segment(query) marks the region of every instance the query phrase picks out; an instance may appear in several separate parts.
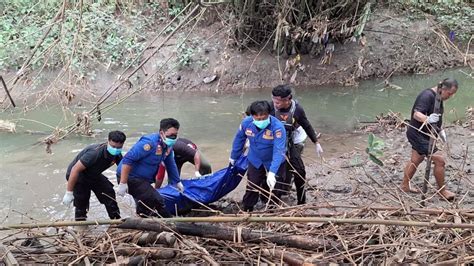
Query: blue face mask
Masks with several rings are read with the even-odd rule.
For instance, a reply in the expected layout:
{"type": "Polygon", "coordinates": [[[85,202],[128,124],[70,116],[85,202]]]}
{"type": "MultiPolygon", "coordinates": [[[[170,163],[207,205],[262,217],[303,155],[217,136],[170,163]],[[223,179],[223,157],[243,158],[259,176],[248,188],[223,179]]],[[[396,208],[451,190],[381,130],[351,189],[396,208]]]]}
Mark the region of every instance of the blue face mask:
{"type": "Polygon", "coordinates": [[[177,139],[166,138],[165,137],[164,142],[168,147],[171,147],[176,143],[177,139]]]}
{"type": "Polygon", "coordinates": [[[257,121],[258,120],[253,120],[253,122],[257,128],[263,129],[267,127],[270,123],[270,117],[266,118],[268,119],[257,121]]]}
{"type": "Polygon", "coordinates": [[[116,156],[121,154],[122,150],[121,148],[115,148],[111,146],[108,143],[107,148],[107,150],[112,156],[116,156]]]}

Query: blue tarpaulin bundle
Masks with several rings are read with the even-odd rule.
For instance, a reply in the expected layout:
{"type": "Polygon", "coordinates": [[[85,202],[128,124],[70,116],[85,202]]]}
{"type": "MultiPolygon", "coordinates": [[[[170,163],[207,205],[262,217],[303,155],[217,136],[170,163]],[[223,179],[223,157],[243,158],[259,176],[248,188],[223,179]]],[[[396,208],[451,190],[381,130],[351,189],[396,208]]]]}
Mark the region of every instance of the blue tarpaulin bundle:
{"type": "Polygon", "coordinates": [[[185,189],[183,193],[181,193],[174,187],[170,185],[157,189],[158,192],[163,196],[167,210],[172,214],[180,213],[184,213],[194,208],[200,207],[201,203],[205,205],[217,201],[233,190],[238,186],[247,169],[248,163],[246,156],[241,156],[236,162],[234,166],[225,168],[211,174],[202,177],[198,179],[183,179],[182,182],[185,189]]]}

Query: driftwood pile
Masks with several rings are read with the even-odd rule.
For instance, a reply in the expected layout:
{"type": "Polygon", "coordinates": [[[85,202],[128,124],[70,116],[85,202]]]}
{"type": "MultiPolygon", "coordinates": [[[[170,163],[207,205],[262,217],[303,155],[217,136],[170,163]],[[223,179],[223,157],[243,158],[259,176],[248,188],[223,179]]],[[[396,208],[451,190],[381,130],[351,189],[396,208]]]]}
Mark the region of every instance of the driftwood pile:
{"type": "Polygon", "coordinates": [[[312,204],[304,206],[276,209],[255,213],[251,216],[222,215],[218,217],[187,218],[197,223],[164,223],[157,219],[128,219],[118,225],[107,227],[90,227],[81,233],[68,229],[59,228],[55,231],[31,228],[15,232],[2,239],[4,247],[0,251],[2,260],[13,257],[18,264],[33,263],[106,263],[135,264],[143,262],[150,263],[206,263],[215,265],[225,263],[278,263],[283,262],[293,265],[300,265],[304,263],[341,262],[356,264],[383,263],[461,263],[474,261],[474,237],[472,233],[474,213],[473,209],[455,209],[449,210],[421,208],[377,206],[327,205],[312,204]],[[233,223],[217,224],[215,220],[237,219],[242,221],[233,223]],[[286,217],[287,222],[275,222],[286,217]],[[266,222],[253,222],[257,218],[266,222]],[[209,222],[199,222],[208,219],[209,222]]]}
{"type": "Polygon", "coordinates": [[[164,223],[158,219],[127,219],[121,224],[108,227],[90,227],[85,231],[79,233],[69,229],[58,229],[54,232],[31,228],[24,231],[16,232],[1,240],[6,248],[18,263],[119,263],[205,263],[209,264],[236,263],[279,263],[283,262],[293,265],[301,265],[305,263],[342,262],[354,264],[385,263],[459,263],[474,261],[473,228],[474,210],[451,210],[378,206],[328,205],[314,204],[303,206],[274,209],[255,213],[251,216],[223,215],[219,217],[205,217],[181,219],[186,221],[196,219],[196,223],[175,222],[171,223],[164,223]],[[217,224],[216,221],[226,221],[240,218],[240,223],[217,224]],[[328,222],[312,222],[308,216],[315,217],[328,222]],[[269,220],[273,222],[253,222],[255,220],[269,220]],[[286,218],[287,222],[274,222],[286,218]]]}

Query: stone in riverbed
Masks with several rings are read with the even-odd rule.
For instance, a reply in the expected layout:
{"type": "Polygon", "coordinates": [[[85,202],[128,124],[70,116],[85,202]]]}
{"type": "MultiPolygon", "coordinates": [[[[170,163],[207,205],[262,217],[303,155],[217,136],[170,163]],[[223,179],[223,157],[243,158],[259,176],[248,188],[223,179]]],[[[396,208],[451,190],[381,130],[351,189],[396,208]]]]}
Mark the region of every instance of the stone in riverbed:
{"type": "Polygon", "coordinates": [[[218,75],[211,75],[213,76],[205,77],[203,80],[203,82],[206,84],[208,84],[216,80],[217,76],[218,75]]]}

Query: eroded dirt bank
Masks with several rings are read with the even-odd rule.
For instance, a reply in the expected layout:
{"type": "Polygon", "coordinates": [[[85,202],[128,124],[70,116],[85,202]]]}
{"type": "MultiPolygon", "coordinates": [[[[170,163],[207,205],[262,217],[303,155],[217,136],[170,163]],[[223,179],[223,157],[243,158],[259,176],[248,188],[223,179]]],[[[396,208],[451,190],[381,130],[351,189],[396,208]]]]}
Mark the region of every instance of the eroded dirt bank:
{"type": "MultiPolygon", "coordinates": [[[[155,89],[186,91],[234,92],[264,87],[271,87],[287,82],[302,86],[314,86],[326,84],[333,84],[349,86],[356,85],[359,80],[380,77],[388,78],[394,75],[427,73],[442,69],[468,64],[465,52],[458,50],[449,41],[432,17],[421,19],[414,19],[397,10],[380,8],[373,13],[364,31],[365,37],[357,41],[348,40],[343,43],[333,39],[335,49],[330,63],[321,64],[324,52],[317,55],[301,54],[299,61],[296,54],[278,56],[270,51],[269,46],[263,49],[243,52],[228,45],[227,33],[219,30],[223,27],[220,21],[201,28],[195,33],[194,43],[204,46],[193,55],[195,62],[188,67],[170,72],[155,89]],[[215,81],[206,84],[203,79],[215,77],[215,81]],[[202,36],[214,36],[209,39],[202,36]]],[[[162,51],[163,56],[173,51],[171,46],[162,51]]]]}

